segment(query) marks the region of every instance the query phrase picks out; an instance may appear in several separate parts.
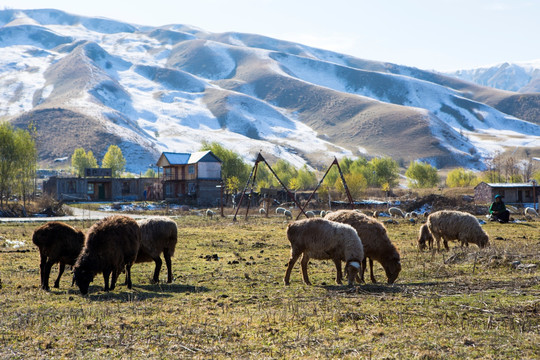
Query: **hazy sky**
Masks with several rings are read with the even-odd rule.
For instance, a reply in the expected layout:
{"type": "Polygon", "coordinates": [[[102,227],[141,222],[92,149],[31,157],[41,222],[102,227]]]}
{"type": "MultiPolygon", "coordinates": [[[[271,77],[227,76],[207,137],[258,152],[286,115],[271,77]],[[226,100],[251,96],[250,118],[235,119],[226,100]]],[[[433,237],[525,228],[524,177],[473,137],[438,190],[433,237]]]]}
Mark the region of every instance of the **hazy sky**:
{"type": "Polygon", "coordinates": [[[532,0],[289,0],[133,0],[126,1],[112,0],[20,0],[6,1],[0,0],[0,9],[53,8],[80,15],[105,17],[136,24],[157,26],[169,24],[183,24],[195,26],[211,32],[233,31],[259,34],[353,55],[364,59],[384,61],[426,69],[445,70],[473,67],[511,61],[526,61],[540,59],[540,1],[532,0]]]}

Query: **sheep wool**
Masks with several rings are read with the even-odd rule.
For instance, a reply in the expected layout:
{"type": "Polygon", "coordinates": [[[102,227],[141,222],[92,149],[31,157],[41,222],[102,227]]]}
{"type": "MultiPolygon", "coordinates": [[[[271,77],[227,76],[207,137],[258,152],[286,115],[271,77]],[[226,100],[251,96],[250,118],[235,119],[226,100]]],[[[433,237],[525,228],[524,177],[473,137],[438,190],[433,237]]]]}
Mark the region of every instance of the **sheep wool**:
{"type": "Polygon", "coordinates": [[[448,250],[448,240],[456,240],[467,247],[469,243],[473,243],[482,248],[489,245],[489,238],[487,234],[482,228],[477,218],[470,214],[465,212],[450,210],[441,210],[429,215],[426,224],[430,232],[437,244],[437,250],[440,250],[440,241],[442,238],[444,247],[448,250]]]}
{"type": "Polygon", "coordinates": [[[356,276],[361,268],[361,264],[364,257],[364,253],[362,243],[355,229],[349,225],[334,222],[320,218],[311,218],[293,222],[287,226],[287,236],[291,246],[291,255],[283,282],[288,285],[292,269],[298,258],[302,255],[301,265],[303,278],[304,282],[309,285],[311,284],[308,277],[307,266],[310,258],[321,260],[330,259],[334,261],[336,268],[336,283],[341,284],[343,274],[341,264],[342,260],[346,262],[345,270],[348,278],[349,284],[353,284],[356,276]]]}
{"type": "Polygon", "coordinates": [[[325,219],[350,225],[355,229],[362,242],[365,256],[360,274],[361,281],[364,281],[364,274],[366,266],[366,259],[369,258],[370,270],[370,277],[372,282],[377,283],[373,273],[373,260],[379,262],[384,269],[387,277],[387,281],[390,285],[396,280],[401,270],[400,254],[390,240],[386,229],[383,224],[375,219],[357,211],[351,210],[339,210],[339,211],[326,215],[325,219]]]}

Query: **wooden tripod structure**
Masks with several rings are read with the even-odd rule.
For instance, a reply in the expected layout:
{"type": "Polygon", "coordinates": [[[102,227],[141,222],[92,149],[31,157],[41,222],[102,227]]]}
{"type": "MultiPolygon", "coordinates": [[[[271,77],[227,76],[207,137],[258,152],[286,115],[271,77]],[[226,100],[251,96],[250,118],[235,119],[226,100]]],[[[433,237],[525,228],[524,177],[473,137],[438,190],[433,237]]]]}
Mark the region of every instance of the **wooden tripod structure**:
{"type": "Polygon", "coordinates": [[[301,208],[302,211],[297,216],[296,220],[298,220],[301,214],[303,214],[307,216],[304,211],[305,207],[307,207],[310,201],[322,183],[332,167],[335,165],[337,166],[339,174],[350,204],[352,210],[354,207],[354,203],[347,184],[342,171],[339,165],[338,161],[336,157],[334,157],[334,159],[332,163],[327,170],[324,175],[319,182],[314,190],[310,195],[308,199],[305,204],[304,208],[301,208]]]}
{"type": "Polygon", "coordinates": [[[237,221],[237,215],[241,205],[246,192],[251,182],[250,192],[248,196],[249,200],[247,203],[247,206],[245,218],[247,221],[251,201],[250,201],[253,193],[253,189],[256,179],[257,171],[259,163],[263,162],[278,181],[282,187],[293,200],[298,207],[305,216],[304,210],[296,200],[294,196],[283,183],[264,158],[260,152],[259,152],[254,165],[249,176],[246,184],[244,188],[237,208],[234,216],[233,221],[237,221]]]}

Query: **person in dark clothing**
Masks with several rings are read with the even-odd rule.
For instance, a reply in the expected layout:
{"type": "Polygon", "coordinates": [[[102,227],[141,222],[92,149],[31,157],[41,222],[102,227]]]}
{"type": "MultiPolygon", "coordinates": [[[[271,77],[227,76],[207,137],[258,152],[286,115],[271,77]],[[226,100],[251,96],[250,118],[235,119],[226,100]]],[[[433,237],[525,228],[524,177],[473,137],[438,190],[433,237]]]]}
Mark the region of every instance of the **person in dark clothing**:
{"type": "Polygon", "coordinates": [[[489,209],[490,216],[490,220],[493,221],[497,221],[501,223],[507,223],[509,220],[510,214],[502,200],[503,196],[501,195],[496,195],[495,200],[491,205],[489,209]]]}

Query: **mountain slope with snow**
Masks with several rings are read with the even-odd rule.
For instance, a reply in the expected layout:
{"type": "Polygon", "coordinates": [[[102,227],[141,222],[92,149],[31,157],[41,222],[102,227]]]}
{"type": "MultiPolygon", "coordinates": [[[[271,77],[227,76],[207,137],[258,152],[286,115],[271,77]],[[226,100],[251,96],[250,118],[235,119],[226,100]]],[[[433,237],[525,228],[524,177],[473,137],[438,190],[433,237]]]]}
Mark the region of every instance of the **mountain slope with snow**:
{"type": "Polygon", "coordinates": [[[122,147],[130,171],[143,171],[156,160],[161,151],[191,152],[199,149],[202,143],[216,141],[252,160],[259,150],[271,158],[282,158],[298,166],[326,167],[335,156],[389,156],[402,161],[423,160],[439,167],[460,165],[480,169],[484,158],[495,151],[520,146],[539,152],[540,128],[536,114],[540,109],[540,94],[521,94],[484,87],[431,72],[358,58],[257,35],[234,33],[217,34],[181,25],[158,27],[139,26],[112,20],[77,16],[54,10],[0,10],[0,85],[4,90],[0,96],[0,116],[24,128],[30,121],[37,127],[39,156],[44,163],[70,155],[76,147],[83,146],[100,158],[111,143],[122,147]]]}

